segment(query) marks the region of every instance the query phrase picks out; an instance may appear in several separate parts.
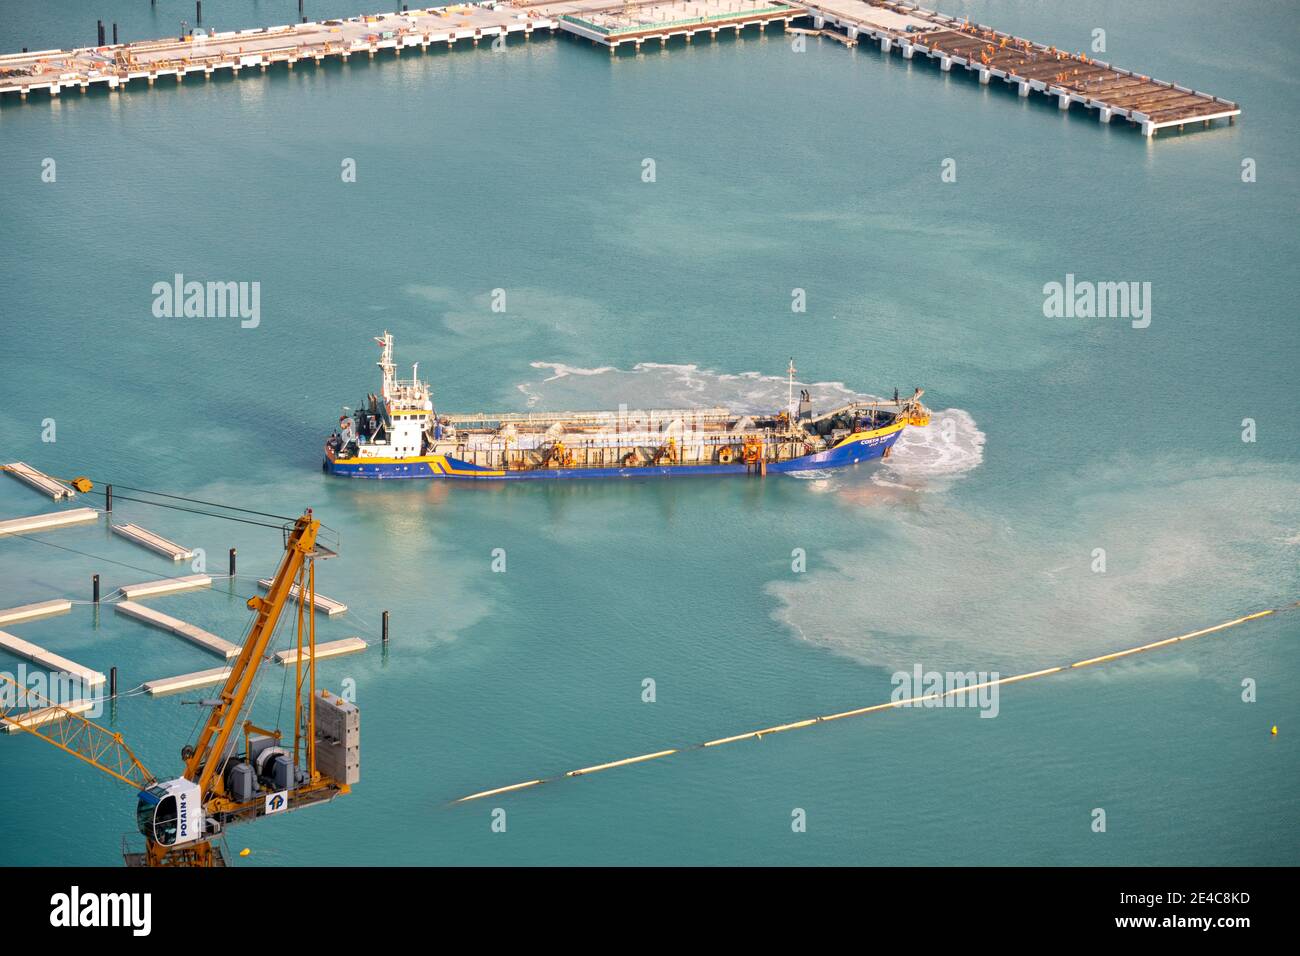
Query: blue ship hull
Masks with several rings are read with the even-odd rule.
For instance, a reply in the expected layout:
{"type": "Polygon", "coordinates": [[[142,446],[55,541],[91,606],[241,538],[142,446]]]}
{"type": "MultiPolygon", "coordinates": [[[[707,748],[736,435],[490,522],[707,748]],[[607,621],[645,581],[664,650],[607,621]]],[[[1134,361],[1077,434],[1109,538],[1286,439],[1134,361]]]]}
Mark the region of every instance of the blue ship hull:
{"type": "MultiPolygon", "coordinates": [[[[653,465],[630,467],[582,468],[577,467],[497,470],[475,465],[444,454],[403,459],[354,459],[324,462],[324,469],[337,476],[370,479],[542,480],[671,477],[693,475],[744,475],[756,473],[758,466],[745,464],[653,465]]],[[[883,457],[897,440],[903,429],[902,424],[875,432],[849,436],[831,449],[782,462],[767,462],[766,471],[771,474],[841,468],[883,457]]]]}

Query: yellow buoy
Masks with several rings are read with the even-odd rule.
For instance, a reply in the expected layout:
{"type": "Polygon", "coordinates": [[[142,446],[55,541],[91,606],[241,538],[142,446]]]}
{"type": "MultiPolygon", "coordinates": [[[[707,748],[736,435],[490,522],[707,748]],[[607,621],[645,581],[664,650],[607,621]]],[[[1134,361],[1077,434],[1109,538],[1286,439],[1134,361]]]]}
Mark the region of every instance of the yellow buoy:
{"type": "Polygon", "coordinates": [[[1271,735],[1275,736],[1278,734],[1278,730],[1276,725],[1274,725],[1271,729],[1271,735]]]}
{"type": "Polygon", "coordinates": [[[80,476],[73,479],[71,483],[74,489],[81,493],[89,493],[93,488],[93,484],[87,477],[80,476]]]}
{"type": "Polygon", "coordinates": [[[242,857],[246,857],[251,854],[251,850],[249,848],[245,848],[240,851],[239,855],[242,857]]]}

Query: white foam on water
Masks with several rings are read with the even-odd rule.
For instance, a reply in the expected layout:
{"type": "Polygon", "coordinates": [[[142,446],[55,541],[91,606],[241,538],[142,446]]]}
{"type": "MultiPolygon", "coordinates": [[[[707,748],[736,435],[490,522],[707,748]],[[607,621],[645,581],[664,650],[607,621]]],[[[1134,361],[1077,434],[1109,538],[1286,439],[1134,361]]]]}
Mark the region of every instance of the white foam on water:
{"type": "MultiPolygon", "coordinates": [[[[1300,590],[1300,545],[1293,537],[1300,515],[1300,469],[1287,465],[1118,457],[1057,478],[1028,501],[1018,498],[990,506],[955,508],[946,497],[926,496],[921,507],[876,508],[869,543],[860,548],[820,555],[817,568],[797,578],[770,582],[767,590],[780,602],[773,616],[799,639],[870,666],[905,670],[917,662],[944,668],[999,670],[1004,674],[1076,660],[1199,628],[1249,612],[1294,601],[1300,590]],[[1096,549],[1105,549],[1106,570],[1095,571],[1096,549]]],[[[1180,663],[1155,654],[1142,657],[1141,666],[1159,668],[1180,663]]]]}
{"type": "Polygon", "coordinates": [[[983,462],[986,437],[969,413],[961,409],[951,408],[932,412],[930,424],[922,427],[910,426],[905,429],[879,472],[872,479],[881,484],[896,484],[915,489],[942,487],[924,481],[933,478],[953,478],[973,470],[983,462]]]}
{"type": "MultiPolygon", "coordinates": [[[[739,413],[770,413],[787,407],[788,382],[785,377],[754,372],[726,373],[705,369],[693,364],[638,363],[628,370],[605,366],[589,368],[539,361],[530,363],[533,368],[550,372],[543,380],[517,385],[530,407],[545,406],[547,410],[590,409],[617,409],[621,404],[640,409],[723,406],[739,413]]],[[[873,398],[853,391],[840,382],[805,382],[795,379],[794,390],[810,389],[818,408],[828,408],[851,401],[873,398]]]]}

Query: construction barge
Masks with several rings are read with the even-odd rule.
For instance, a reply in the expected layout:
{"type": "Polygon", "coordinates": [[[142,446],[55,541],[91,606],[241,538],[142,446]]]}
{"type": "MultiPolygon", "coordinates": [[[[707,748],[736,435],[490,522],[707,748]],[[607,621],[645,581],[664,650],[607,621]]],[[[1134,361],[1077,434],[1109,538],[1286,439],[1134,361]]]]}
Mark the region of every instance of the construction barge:
{"type": "Polygon", "coordinates": [[[921,388],[904,400],[851,402],[821,413],[814,413],[811,393],[805,390],[794,400],[794,366],[789,366],[789,406],[770,415],[737,413],[725,408],[662,409],[649,411],[443,414],[435,410],[429,385],[418,378],[418,363],[410,379],[398,380],[393,359],[393,336],[387,332],[375,342],[380,345],[381,392],[368,395],[361,407],[340,417],[337,429],[325,443],[322,470],[344,477],[375,479],[457,478],[486,480],[639,477],[697,475],[756,475],[836,469],[886,457],[906,427],[929,425],[929,412],[921,402],[921,388]]]}
{"type": "Polygon", "coordinates": [[[177,83],[194,74],[210,80],[219,70],[238,77],[241,71],[324,61],[416,49],[422,52],[468,40],[476,47],[485,39],[498,49],[512,36],[528,39],[537,31],[566,34],[616,54],[656,40],[662,48],[675,38],[689,44],[699,35],[714,41],[724,32],[765,31],[770,24],[788,31],[798,21],[854,50],[865,40],[877,43],[883,56],[895,51],[910,62],[918,53],[949,73],[955,64],[987,85],[993,78],[1015,88],[1020,96],[1038,93],[1053,99],[1062,111],[1077,105],[1094,111],[1102,124],[1123,118],[1149,138],[1162,129],[1234,119],[1242,110],[1234,101],[1114,66],[1106,62],[911,4],[881,0],[488,0],[480,2],[237,31],[195,30],[170,39],[106,44],[100,26],[100,43],[94,47],[0,55],[0,103],[9,92],[25,100],[31,92],[87,91],[97,85],[115,93],[131,83],[174,77],[177,83]]]}

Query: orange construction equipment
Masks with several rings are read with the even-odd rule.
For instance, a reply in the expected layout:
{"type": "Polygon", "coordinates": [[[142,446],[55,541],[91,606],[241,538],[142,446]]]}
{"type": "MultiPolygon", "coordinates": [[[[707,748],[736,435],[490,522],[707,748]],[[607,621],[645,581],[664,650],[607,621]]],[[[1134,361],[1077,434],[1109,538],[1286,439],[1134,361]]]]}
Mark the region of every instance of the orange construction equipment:
{"type": "Polygon", "coordinates": [[[315,689],[315,615],[306,610],[315,606],[315,558],[332,556],[334,551],[316,545],[321,526],[309,510],[284,529],[284,553],[266,595],[251,597],[246,603],[255,616],[240,653],[215,700],[195,744],[182,747],[183,775],[161,783],[141,762],[121,737],[75,712],[0,675],[0,722],[38,737],[138,790],[136,824],[145,839],[145,853],[126,853],[127,865],[166,866],[222,866],[225,862],[217,845],[227,825],[328,801],[347,792],[359,778],[359,720],[353,706],[315,689]],[[282,614],[294,594],[298,595],[293,746],[281,746],[281,732],[255,727],[247,717],[256,678],[282,614]],[[329,716],[332,730],[346,726],[346,741],[331,735],[330,776],[317,767],[317,709],[329,716]],[[340,764],[334,744],[342,743],[345,756],[340,764]]]}

